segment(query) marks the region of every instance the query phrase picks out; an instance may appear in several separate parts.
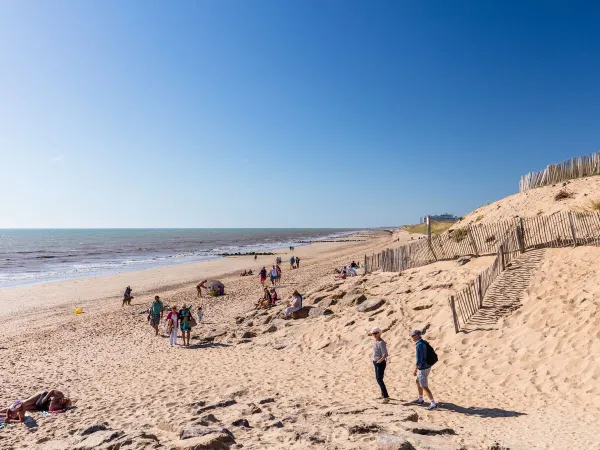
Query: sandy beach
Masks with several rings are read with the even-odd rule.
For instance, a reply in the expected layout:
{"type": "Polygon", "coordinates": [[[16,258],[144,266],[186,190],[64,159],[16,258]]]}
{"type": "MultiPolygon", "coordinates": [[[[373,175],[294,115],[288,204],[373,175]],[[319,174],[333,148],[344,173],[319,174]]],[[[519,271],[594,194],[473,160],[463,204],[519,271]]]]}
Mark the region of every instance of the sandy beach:
{"type": "Polygon", "coordinates": [[[376,444],[377,432],[411,436],[410,442],[416,449],[459,449],[600,448],[596,424],[600,417],[597,319],[600,271],[593,263],[600,255],[597,246],[532,252],[514,268],[529,274],[519,286],[508,271],[497,281],[504,296],[511,291],[519,310],[485,327],[454,335],[447,301],[449,294],[459,290],[490,263],[491,257],[478,257],[462,267],[449,260],[399,273],[377,273],[336,281],[333,268],[414,238],[405,232],[381,232],[362,242],[312,244],[295,250],[302,267],[291,271],[286,250],[281,250],[283,277],[279,292],[286,301],[295,289],[304,294],[304,304],[314,306],[315,315],[296,320],[281,320],[284,304],[263,312],[252,309],[261,292],[257,276],[239,277],[240,270],[271,264],[275,256],[229,258],[196,264],[0,290],[2,347],[0,400],[4,405],[39,391],[58,388],[77,400],[76,408],[48,418],[33,412],[29,423],[0,431],[0,446],[9,449],[92,449],[316,448],[333,449],[383,448],[376,444]],[[142,313],[156,293],[168,304],[204,305],[205,321],[193,330],[191,347],[169,348],[167,336],[156,337],[142,313]],[[409,403],[417,396],[413,378],[414,346],[407,335],[412,328],[422,328],[441,358],[431,377],[431,387],[441,407],[433,412],[409,403]],[[374,326],[381,327],[391,355],[385,379],[392,401],[381,405],[371,362],[372,340],[366,332],[374,326]],[[195,284],[199,278],[215,276],[225,282],[226,297],[196,299],[195,284]],[[121,290],[130,283],[136,296],[131,307],[121,307],[121,290]],[[360,295],[377,304],[372,310],[357,307],[360,295]],[[78,306],[86,312],[75,317],[73,310],[78,306]]]}

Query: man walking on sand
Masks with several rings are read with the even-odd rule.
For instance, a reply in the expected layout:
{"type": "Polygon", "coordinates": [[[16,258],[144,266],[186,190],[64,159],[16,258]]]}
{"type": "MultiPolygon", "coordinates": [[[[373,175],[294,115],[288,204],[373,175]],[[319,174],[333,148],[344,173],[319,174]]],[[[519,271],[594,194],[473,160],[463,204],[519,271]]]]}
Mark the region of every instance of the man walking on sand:
{"type": "Polygon", "coordinates": [[[410,335],[415,344],[416,352],[416,365],[413,376],[416,376],[416,382],[418,390],[418,398],[413,403],[424,405],[423,394],[424,390],[430,400],[430,404],[426,409],[431,410],[437,408],[437,404],[431,391],[428,386],[428,377],[431,370],[431,366],[428,362],[428,359],[431,360],[430,355],[428,355],[428,348],[431,348],[427,342],[422,339],[422,332],[419,330],[413,330],[410,335]]]}
{"type": "Polygon", "coordinates": [[[158,331],[160,322],[163,316],[163,304],[158,295],[156,295],[151,305],[150,312],[150,325],[154,328],[155,332],[155,336],[158,336],[158,331]]]}
{"type": "Polygon", "coordinates": [[[389,396],[383,379],[386,366],[386,362],[388,357],[387,347],[385,342],[381,337],[381,328],[373,328],[368,335],[375,337],[375,342],[373,348],[373,362],[375,369],[375,374],[376,380],[381,390],[382,398],[382,403],[389,403],[389,396]]]}

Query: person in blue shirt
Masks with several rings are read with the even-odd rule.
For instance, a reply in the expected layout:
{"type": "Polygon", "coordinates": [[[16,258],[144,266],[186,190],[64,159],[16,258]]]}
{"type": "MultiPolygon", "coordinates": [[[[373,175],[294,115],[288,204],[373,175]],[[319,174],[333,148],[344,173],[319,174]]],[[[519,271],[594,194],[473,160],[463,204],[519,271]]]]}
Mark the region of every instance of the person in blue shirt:
{"type": "Polygon", "coordinates": [[[410,335],[415,344],[416,354],[416,365],[413,376],[416,376],[416,382],[418,390],[418,398],[413,402],[417,404],[424,404],[423,395],[424,390],[430,400],[430,405],[426,408],[429,410],[436,408],[438,406],[431,391],[428,386],[428,377],[432,367],[427,362],[427,348],[422,338],[422,332],[419,330],[413,330],[410,335]]]}

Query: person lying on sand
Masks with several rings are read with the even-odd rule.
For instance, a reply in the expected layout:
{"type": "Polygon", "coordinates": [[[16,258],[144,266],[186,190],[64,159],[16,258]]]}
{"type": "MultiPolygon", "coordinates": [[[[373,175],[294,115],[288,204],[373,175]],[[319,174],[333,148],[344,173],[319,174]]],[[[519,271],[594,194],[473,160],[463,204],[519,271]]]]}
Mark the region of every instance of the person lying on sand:
{"type": "Polygon", "coordinates": [[[248,275],[247,270],[243,270],[245,271],[241,273],[241,274],[239,275],[243,277],[248,275]]]}
{"type": "Polygon", "coordinates": [[[23,401],[14,401],[8,408],[0,410],[0,414],[5,414],[5,422],[10,423],[24,422],[25,418],[25,412],[30,411],[39,411],[62,412],[72,406],[73,401],[65,396],[61,391],[54,390],[37,393],[23,401]]]}

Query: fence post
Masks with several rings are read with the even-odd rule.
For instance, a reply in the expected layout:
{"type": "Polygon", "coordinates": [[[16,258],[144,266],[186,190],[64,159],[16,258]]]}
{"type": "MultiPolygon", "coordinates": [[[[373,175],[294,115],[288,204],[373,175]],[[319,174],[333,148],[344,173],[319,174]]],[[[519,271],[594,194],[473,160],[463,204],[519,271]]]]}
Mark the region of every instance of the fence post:
{"type": "Polygon", "coordinates": [[[501,266],[503,272],[505,269],[505,265],[504,248],[504,244],[501,244],[500,247],[499,251],[501,260],[501,266]]]}
{"type": "Polygon", "coordinates": [[[427,238],[430,243],[431,240],[431,227],[430,216],[428,215],[426,216],[427,234],[427,238]]]}
{"type": "Polygon", "coordinates": [[[482,291],[482,285],[481,274],[477,276],[477,280],[479,299],[479,303],[480,309],[483,305],[483,302],[484,294],[482,291]]]}
{"type": "Polygon", "coordinates": [[[576,247],[577,245],[577,239],[575,227],[574,219],[572,211],[569,211],[568,216],[569,216],[570,226],[572,234],[573,240],[573,246],[576,247]]]}
{"type": "Polygon", "coordinates": [[[365,253],[364,262],[364,274],[365,276],[368,272],[367,267],[367,256],[365,253]]]}
{"type": "Polygon", "coordinates": [[[455,333],[459,333],[459,328],[458,319],[456,311],[454,296],[450,296],[450,306],[452,311],[455,333]]]}
{"type": "Polygon", "coordinates": [[[474,254],[477,256],[479,256],[479,254],[475,241],[471,232],[471,227],[469,224],[467,227],[467,232],[472,248],[473,246],[474,254]]]}
{"type": "Polygon", "coordinates": [[[517,240],[519,247],[520,254],[525,252],[524,236],[522,220],[520,224],[516,226],[515,231],[516,229],[517,240]]]}

